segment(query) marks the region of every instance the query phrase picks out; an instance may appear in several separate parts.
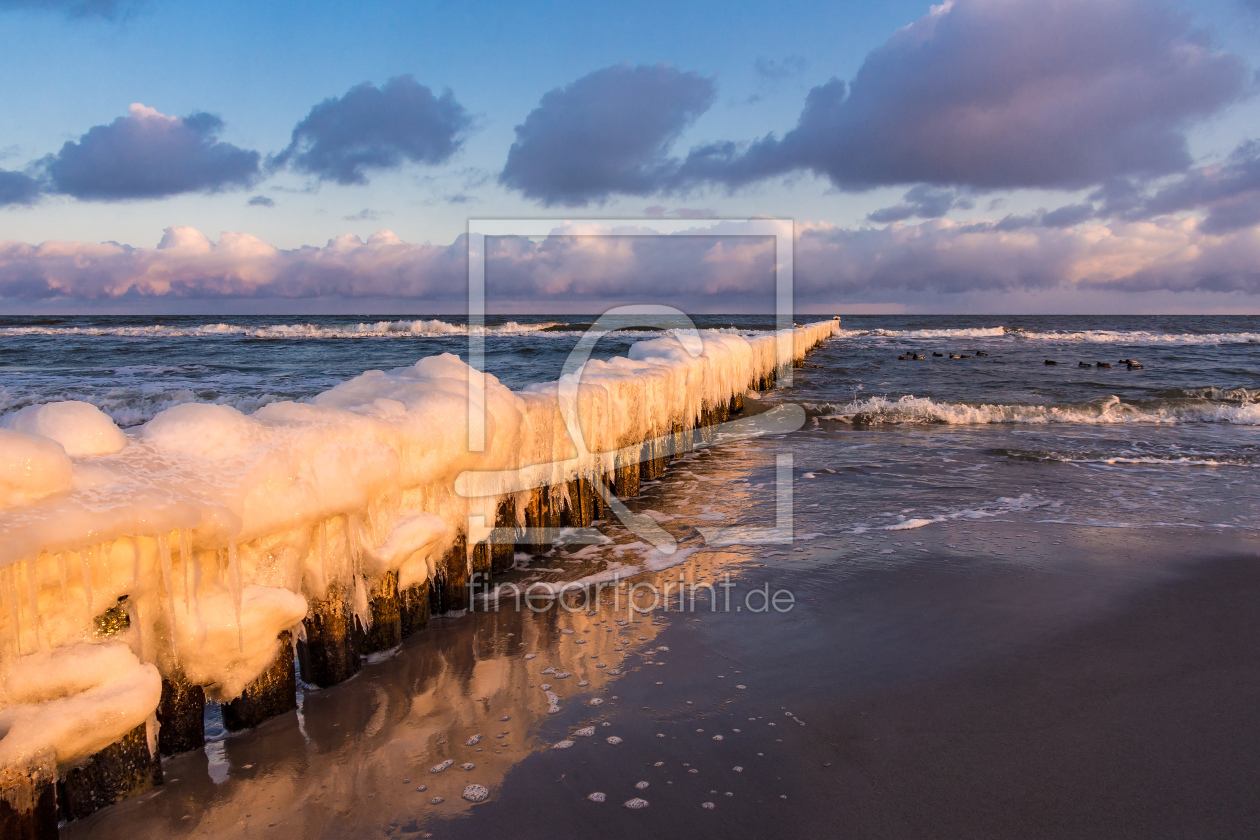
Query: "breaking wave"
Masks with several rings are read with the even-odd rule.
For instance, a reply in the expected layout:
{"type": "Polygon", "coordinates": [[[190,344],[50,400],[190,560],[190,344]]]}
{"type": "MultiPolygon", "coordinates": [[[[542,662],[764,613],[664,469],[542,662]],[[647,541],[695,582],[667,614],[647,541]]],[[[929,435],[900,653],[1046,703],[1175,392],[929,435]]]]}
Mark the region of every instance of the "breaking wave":
{"type": "MultiPolygon", "coordinates": [[[[333,339],[466,336],[470,333],[468,325],[451,323],[435,319],[429,320],[417,319],[339,325],[304,323],[245,325],[222,323],[181,326],[177,325],[57,326],[48,325],[0,327],[0,336],[12,337],[27,336],[98,336],[152,338],[237,336],[266,339],[302,338],[307,339],[333,339]]],[[[563,334],[569,325],[557,322],[521,323],[510,321],[503,324],[484,327],[484,332],[489,335],[532,335],[557,332],[563,334]]]]}
{"type": "Polygon", "coordinates": [[[855,425],[906,424],[976,425],[995,424],[1160,424],[1215,423],[1250,426],[1260,425],[1260,404],[1255,393],[1241,389],[1236,392],[1246,397],[1233,402],[1210,401],[1206,399],[1157,400],[1128,403],[1115,396],[1083,404],[1052,405],[945,402],[909,395],[898,398],[872,397],[841,404],[806,404],[807,411],[819,419],[837,421],[855,425]]]}
{"type": "Polygon", "coordinates": [[[1216,333],[1164,332],[1140,330],[1081,330],[1037,331],[1011,327],[998,326],[989,328],[895,330],[881,329],[863,330],[843,329],[837,333],[837,337],[850,339],[871,338],[907,340],[944,340],[1009,338],[1013,340],[1070,343],[1088,343],[1134,345],[1199,345],[1260,344],[1260,332],[1216,333]]]}

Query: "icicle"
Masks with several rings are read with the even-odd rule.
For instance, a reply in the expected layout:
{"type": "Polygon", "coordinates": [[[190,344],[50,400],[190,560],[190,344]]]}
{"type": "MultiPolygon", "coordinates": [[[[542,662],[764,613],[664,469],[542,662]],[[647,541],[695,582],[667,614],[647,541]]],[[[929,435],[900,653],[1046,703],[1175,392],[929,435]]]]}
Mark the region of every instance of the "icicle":
{"type": "Polygon", "coordinates": [[[16,655],[21,656],[20,606],[16,578],[16,567],[11,565],[2,570],[5,599],[8,603],[10,618],[13,627],[16,655]]]}
{"type": "Polygon", "coordinates": [[[328,541],[327,532],[328,520],[322,520],[319,524],[317,537],[318,541],[317,548],[318,552],[322,585],[327,588],[329,581],[329,576],[327,559],[328,549],[328,541]]]}
{"type": "Polygon", "coordinates": [[[238,633],[238,648],[243,652],[243,629],[241,621],[243,584],[238,552],[236,543],[229,543],[227,551],[228,564],[230,572],[230,588],[232,596],[238,633]]]}
{"type": "Polygon", "coordinates": [[[168,536],[164,532],[157,537],[159,553],[159,561],[162,583],[166,593],[170,624],[170,640],[172,656],[178,659],[176,617],[173,585],[172,580],[172,560],[168,536]]]}
{"type": "Polygon", "coordinates": [[[99,546],[95,546],[86,550],[80,554],[81,571],[86,603],[89,614],[95,615],[91,570],[91,555],[99,551],[99,546]]]}
{"type": "Polygon", "coordinates": [[[38,576],[34,561],[29,559],[21,562],[22,571],[25,577],[27,590],[28,606],[31,616],[32,628],[35,634],[37,648],[42,648],[42,642],[40,630],[41,621],[38,604],[38,576]]]}
{"type": "Polygon", "coordinates": [[[59,552],[57,556],[59,579],[61,594],[63,608],[68,607],[68,600],[67,561],[64,554],[59,552]]]}
{"type": "Polygon", "coordinates": [[[100,549],[99,558],[104,564],[106,571],[106,578],[109,589],[113,592],[114,586],[114,579],[112,565],[112,544],[101,544],[100,549]]]}
{"type": "Polygon", "coordinates": [[[187,529],[181,529],[178,531],[179,539],[180,559],[183,569],[185,607],[186,605],[186,612],[191,600],[190,583],[189,579],[192,560],[191,541],[187,529]]]}

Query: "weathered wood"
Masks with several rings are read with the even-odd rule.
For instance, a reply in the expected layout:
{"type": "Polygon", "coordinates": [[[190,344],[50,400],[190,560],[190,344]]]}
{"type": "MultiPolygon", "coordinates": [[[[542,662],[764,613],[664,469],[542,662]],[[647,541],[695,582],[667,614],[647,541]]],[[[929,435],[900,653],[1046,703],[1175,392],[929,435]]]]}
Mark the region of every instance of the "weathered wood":
{"type": "Polygon", "coordinates": [[[354,644],[354,622],[347,587],[334,583],[325,599],[311,602],[305,624],[306,641],[299,643],[299,657],[303,680],[309,684],[326,687],[342,682],[357,673],[361,667],[360,658],[354,644]]]}
{"type": "Polygon", "coordinates": [[[622,500],[639,495],[640,483],[639,462],[631,461],[632,462],[619,464],[614,472],[614,493],[622,500]]]}
{"type": "Polygon", "coordinates": [[[0,838],[7,840],[58,840],[58,821],[55,782],[55,767],[50,759],[27,766],[3,768],[0,772],[0,838]]]}
{"type": "Polygon", "coordinates": [[[158,744],[160,756],[170,756],[202,748],[205,742],[204,727],[204,710],[206,699],[203,686],[191,684],[180,670],[167,677],[163,677],[161,698],[157,713],[159,724],[158,744]]]}
{"type": "Polygon", "coordinates": [[[452,546],[439,561],[434,579],[430,586],[430,606],[431,614],[439,614],[456,610],[467,609],[469,576],[467,546],[467,536],[461,532],[452,546]]]}
{"type": "Polygon", "coordinates": [[[429,594],[430,584],[428,580],[423,583],[400,590],[400,623],[401,635],[405,638],[428,626],[430,617],[430,598],[429,594]]]}
{"type": "Polygon", "coordinates": [[[515,498],[510,496],[500,501],[496,513],[495,527],[492,533],[491,556],[491,574],[500,574],[510,569],[514,563],[515,547],[513,537],[517,528],[515,498]]]}
{"type": "Polygon", "coordinates": [[[71,769],[62,772],[57,784],[57,805],[61,818],[67,821],[86,817],[100,809],[151,790],[162,783],[162,772],[159,757],[149,751],[146,724],[141,724],[117,741],[71,769]]]}
{"type": "Polygon", "coordinates": [[[564,527],[589,527],[594,518],[595,504],[594,499],[595,493],[590,481],[584,478],[576,478],[567,484],[568,502],[563,511],[561,523],[564,527]]]}
{"type": "Polygon", "coordinates": [[[296,708],[296,680],[291,630],[285,630],[279,636],[279,650],[271,665],[245,688],[241,696],[223,705],[222,710],[224,725],[231,732],[254,727],[267,720],[283,714],[296,708]]]}
{"type": "Polygon", "coordinates": [[[369,593],[369,609],[372,623],[365,630],[360,652],[365,655],[382,652],[397,647],[401,642],[402,634],[397,571],[390,571],[382,575],[373,585],[369,593]]]}

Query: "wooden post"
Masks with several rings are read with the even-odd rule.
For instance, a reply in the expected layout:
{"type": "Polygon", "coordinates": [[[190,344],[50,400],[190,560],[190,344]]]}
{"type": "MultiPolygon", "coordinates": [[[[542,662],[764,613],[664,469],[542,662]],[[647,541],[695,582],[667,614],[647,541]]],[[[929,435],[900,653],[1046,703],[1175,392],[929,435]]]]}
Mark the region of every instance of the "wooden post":
{"type": "Polygon", "coordinates": [[[335,584],[330,587],[327,599],[311,602],[305,624],[306,640],[299,645],[299,656],[304,682],[321,687],[327,687],[342,682],[357,673],[361,667],[359,655],[354,646],[353,632],[354,618],[350,607],[349,594],[343,585],[335,584]]]}
{"type": "Polygon", "coordinates": [[[366,628],[361,650],[364,655],[382,652],[398,646],[401,642],[402,634],[397,571],[389,571],[382,575],[373,585],[369,593],[369,606],[372,622],[370,627],[366,628]]]}
{"type": "Polygon", "coordinates": [[[452,546],[439,562],[435,577],[430,586],[430,610],[432,615],[467,608],[469,578],[466,534],[460,532],[452,546]]]}
{"type": "Polygon", "coordinates": [[[279,636],[280,649],[273,663],[247,686],[241,696],[222,706],[224,725],[230,732],[254,727],[267,720],[285,713],[296,708],[296,681],[291,630],[285,630],[279,636]]]}
{"type": "Polygon", "coordinates": [[[140,724],[120,739],[76,766],[62,773],[57,785],[57,806],[62,818],[68,821],[86,817],[100,809],[151,790],[162,783],[162,772],[159,757],[148,749],[147,724],[140,724]]]}
{"type": "Polygon", "coordinates": [[[0,836],[6,840],[58,840],[58,819],[55,786],[55,767],[50,756],[29,766],[8,767],[0,770],[0,836]]]}
{"type": "Polygon", "coordinates": [[[168,677],[163,676],[161,699],[157,712],[159,724],[158,742],[160,755],[166,757],[202,748],[205,742],[204,723],[205,692],[202,686],[190,683],[182,671],[177,671],[168,677]]]}
{"type": "Polygon", "coordinates": [[[409,587],[400,591],[400,626],[401,634],[404,638],[428,626],[430,615],[430,583],[427,579],[424,583],[409,587]]]}
{"type": "Polygon", "coordinates": [[[589,527],[594,518],[594,490],[589,480],[581,477],[568,482],[567,488],[569,501],[562,514],[561,524],[566,527],[589,527]]]}
{"type": "Polygon", "coordinates": [[[516,529],[516,515],[515,500],[513,496],[507,496],[499,502],[496,513],[495,527],[491,549],[491,570],[493,574],[500,574],[510,569],[514,563],[515,546],[512,537],[516,529]]]}
{"type": "Polygon", "coordinates": [[[618,464],[614,474],[614,492],[622,500],[639,495],[640,485],[639,463],[633,461],[629,463],[618,464]]]}
{"type": "Polygon", "coordinates": [[[552,501],[548,487],[541,487],[532,491],[525,512],[526,527],[530,532],[529,537],[522,547],[534,554],[544,554],[551,549],[560,521],[560,512],[552,501]]]}

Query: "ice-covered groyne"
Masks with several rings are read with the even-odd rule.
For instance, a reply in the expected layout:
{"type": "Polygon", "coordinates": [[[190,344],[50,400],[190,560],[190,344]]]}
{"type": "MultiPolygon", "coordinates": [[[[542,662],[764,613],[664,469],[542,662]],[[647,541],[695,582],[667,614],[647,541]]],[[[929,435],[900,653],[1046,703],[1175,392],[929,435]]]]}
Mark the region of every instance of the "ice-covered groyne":
{"type": "Polygon", "coordinates": [[[557,527],[589,525],[604,502],[597,486],[607,480],[621,497],[637,493],[639,479],[659,477],[672,453],[730,414],[748,389],[763,389],[840,327],[837,319],[749,337],[720,332],[678,333],[634,344],[626,358],[587,361],[573,374],[515,392],[448,353],[390,372],[369,371],[303,403],[272,403],[249,415],[219,404],[185,404],[170,408],[129,434],[92,406],[78,401],[34,406],[5,417],[0,432],[0,827],[10,813],[44,813],[49,782],[59,779],[56,809],[71,819],[161,780],[156,756],[200,746],[205,699],[222,701],[228,728],[244,728],[293,707],[295,649],[307,682],[328,686],[355,674],[362,655],[389,649],[439,611],[466,608],[469,575],[505,568],[522,538],[541,550],[557,527]],[[129,766],[128,778],[104,779],[95,763],[107,754],[112,767],[129,766]]]}

